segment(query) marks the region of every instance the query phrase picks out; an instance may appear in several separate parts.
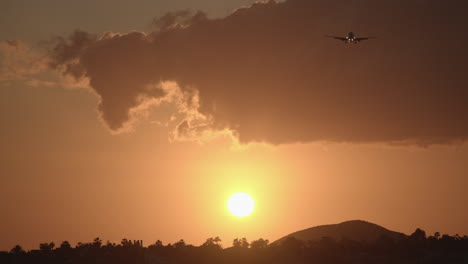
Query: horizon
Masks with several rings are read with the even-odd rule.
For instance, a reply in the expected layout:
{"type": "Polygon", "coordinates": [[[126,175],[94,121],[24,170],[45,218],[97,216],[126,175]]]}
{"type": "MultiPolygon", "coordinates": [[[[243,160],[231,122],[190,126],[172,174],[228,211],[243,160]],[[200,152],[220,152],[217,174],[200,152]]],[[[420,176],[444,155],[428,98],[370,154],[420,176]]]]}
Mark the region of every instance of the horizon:
{"type": "Polygon", "coordinates": [[[297,0],[272,1],[236,0],[217,1],[161,0],[84,0],[77,2],[56,1],[6,0],[0,12],[0,119],[2,125],[0,132],[0,235],[0,251],[9,250],[16,245],[32,249],[45,242],[67,240],[74,244],[98,237],[117,242],[126,237],[175,243],[182,238],[188,243],[198,245],[208,238],[218,236],[229,242],[236,238],[265,238],[274,241],[290,233],[317,226],[361,219],[407,235],[420,228],[429,234],[468,234],[468,197],[465,193],[468,185],[468,89],[465,72],[468,67],[466,0],[454,0],[449,4],[436,0],[355,1],[297,0]],[[350,31],[358,38],[378,37],[370,39],[345,39],[350,31]]]}
{"type": "MultiPolygon", "coordinates": [[[[244,239],[248,242],[264,239],[270,245],[276,244],[285,239],[289,238],[300,239],[294,236],[294,234],[324,227],[335,226],[343,226],[343,224],[356,223],[363,223],[376,226],[390,232],[401,234],[408,238],[418,230],[423,230],[417,227],[414,232],[410,234],[406,234],[397,230],[391,230],[377,224],[363,220],[348,220],[348,221],[332,224],[319,225],[300,230],[295,231],[276,239],[272,240],[265,237],[261,237],[249,240],[249,238],[236,238],[232,241],[225,241],[218,236],[210,238],[220,238],[220,240],[217,244],[223,249],[228,249],[234,247],[235,240],[244,239]]],[[[75,245],[76,248],[82,244],[91,243],[97,239],[101,240],[103,244],[121,245],[122,241],[129,241],[129,242],[142,247],[147,248],[160,242],[162,246],[166,246],[169,247],[174,245],[179,242],[183,241],[188,246],[202,247],[209,238],[207,238],[204,242],[197,245],[189,242],[181,238],[176,241],[164,244],[165,242],[158,239],[149,240],[145,246],[145,240],[121,238],[120,241],[114,241],[106,240],[100,237],[96,237],[94,240],[84,241],[79,241],[75,243],[70,243],[71,246],[75,245]]],[[[436,231],[434,234],[428,234],[429,239],[437,233],[441,236],[447,235],[452,236],[468,237],[466,234],[447,234],[436,231]]],[[[69,240],[64,240],[57,243],[59,241],[52,241],[42,242],[39,244],[48,243],[54,243],[56,248],[63,243],[69,243],[69,240]]],[[[358,242],[362,242],[350,237],[342,236],[341,240],[330,237],[334,241],[339,242],[344,239],[350,239],[358,242]]],[[[21,247],[26,251],[37,250],[40,248],[25,248],[21,247]]],[[[321,240],[317,236],[316,241],[321,240]]],[[[22,245],[14,245],[18,247],[22,245]]],[[[314,241],[313,239],[308,241],[314,241]]]]}

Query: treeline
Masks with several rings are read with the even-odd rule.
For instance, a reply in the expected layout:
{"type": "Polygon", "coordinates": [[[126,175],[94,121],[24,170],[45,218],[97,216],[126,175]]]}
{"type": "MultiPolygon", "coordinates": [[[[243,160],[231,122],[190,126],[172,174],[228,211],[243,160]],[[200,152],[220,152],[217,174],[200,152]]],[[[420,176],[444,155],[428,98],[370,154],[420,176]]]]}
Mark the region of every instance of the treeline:
{"type": "Polygon", "coordinates": [[[270,244],[268,240],[260,239],[249,242],[246,238],[235,239],[230,247],[223,248],[219,237],[209,238],[202,245],[196,246],[188,244],[181,240],[176,243],[165,245],[159,240],[147,247],[142,246],[142,241],[123,239],[120,244],[105,242],[98,238],[89,243],[79,243],[73,248],[68,241],[64,241],[57,247],[53,242],[40,244],[39,249],[26,252],[19,245],[6,252],[0,252],[0,263],[32,263],[103,264],[165,264],[187,264],[191,263],[222,264],[258,264],[269,263],[276,264],[315,263],[319,264],[352,263],[442,263],[446,264],[455,263],[468,263],[468,237],[441,235],[436,233],[428,238],[423,230],[417,229],[412,235],[396,241],[383,237],[372,243],[360,242],[344,238],[337,241],[325,236],[320,240],[306,242],[289,237],[280,243],[270,244]]]}

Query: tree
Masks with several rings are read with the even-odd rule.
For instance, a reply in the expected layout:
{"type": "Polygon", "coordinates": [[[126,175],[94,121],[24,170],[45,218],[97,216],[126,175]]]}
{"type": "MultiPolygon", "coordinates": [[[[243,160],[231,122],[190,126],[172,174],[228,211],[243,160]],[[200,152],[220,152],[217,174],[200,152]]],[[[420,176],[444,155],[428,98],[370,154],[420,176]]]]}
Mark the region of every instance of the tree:
{"type": "Polygon", "coordinates": [[[253,249],[260,249],[267,248],[269,243],[269,240],[265,240],[261,238],[260,239],[252,241],[250,244],[250,247],[253,249]]]}
{"type": "Polygon", "coordinates": [[[173,245],[174,248],[179,249],[181,249],[187,246],[186,245],[185,241],[182,239],[180,240],[173,245]]]}
{"type": "Polygon", "coordinates": [[[98,237],[97,237],[93,240],[92,247],[95,248],[100,248],[102,244],[102,240],[98,237]]]}
{"type": "Polygon", "coordinates": [[[116,247],[116,244],[111,242],[108,240],[107,241],[105,247],[109,248],[113,248],[116,247]]]}
{"type": "Polygon", "coordinates": [[[124,247],[131,247],[133,245],[131,241],[125,238],[124,237],[121,241],[121,245],[124,247]]]}
{"type": "Polygon", "coordinates": [[[17,255],[26,253],[20,245],[17,245],[11,249],[10,252],[11,253],[17,255]]]}
{"type": "Polygon", "coordinates": [[[410,235],[409,239],[412,240],[424,240],[426,239],[426,235],[425,231],[421,230],[423,229],[417,228],[414,233],[410,235]]]}
{"type": "Polygon", "coordinates": [[[164,246],[162,241],[161,240],[157,240],[154,244],[150,245],[149,248],[163,248],[164,246]]]}
{"type": "Polygon", "coordinates": [[[60,246],[60,249],[70,249],[71,247],[70,243],[67,241],[63,241],[60,246]]]}
{"type": "Polygon", "coordinates": [[[216,238],[208,238],[205,243],[204,243],[200,246],[204,248],[217,249],[222,249],[221,243],[220,245],[221,239],[218,237],[214,237],[216,238]]]}
{"type": "Polygon", "coordinates": [[[76,246],[76,248],[85,248],[89,247],[89,243],[78,242],[76,246]]]}
{"type": "Polygon", "coordinates": [[[247,248],[249,247],[249,243],[246,238],[243,238],[239,239],[237,238],[233,240],[233,247],[238,248],[247,248]]]}
{"type": "Polygon", "coordinates": [[[41,243],[39,249],[40,247],[40,250],[44,253],[50,253],[53,249],[55,246],[54,242],[49,242],[51,243],[41,243]]]}

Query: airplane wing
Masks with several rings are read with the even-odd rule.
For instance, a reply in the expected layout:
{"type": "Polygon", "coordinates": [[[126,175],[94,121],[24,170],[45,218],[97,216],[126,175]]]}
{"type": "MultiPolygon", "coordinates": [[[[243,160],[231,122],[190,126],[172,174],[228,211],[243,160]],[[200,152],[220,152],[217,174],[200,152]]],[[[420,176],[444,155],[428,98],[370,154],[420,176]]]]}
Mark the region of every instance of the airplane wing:
{"type": "Polygon", "coordinates": [[[355,40],[359,42],[360,41],[371,39],[375,38],[377,37],[364,37],[360,38],[355,38],[355,40]]]}
{"type": "Polygon", "coordinates": [[[339,37],[327,35],[324,36],[328,37],[333,38],[338,40],[345,41],[348,39],[344,37],[339,37]]]}

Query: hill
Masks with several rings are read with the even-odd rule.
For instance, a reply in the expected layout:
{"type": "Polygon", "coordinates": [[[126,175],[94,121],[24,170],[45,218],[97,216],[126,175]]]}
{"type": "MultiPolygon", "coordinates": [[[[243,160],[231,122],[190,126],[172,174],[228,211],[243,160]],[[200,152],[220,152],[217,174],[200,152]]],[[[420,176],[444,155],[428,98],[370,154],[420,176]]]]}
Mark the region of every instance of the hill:
{"type": "Polygon", "coordinates": [[[315,241],[319,240],[323,237],[329,237],[339,242],[342,238],[357,241],[374,242],[383,236],[384,236],[393,240],[399,240],[407,236],[405,234],[393,231],[372,223],[360,220],[354,220],[352,221],[347,221],[339,224],[323,225],[310,228],[292,233],[275,241],[274,243],[280,243],[288,237],[293,237],[300,240],[307,241],[315,241]]]}

